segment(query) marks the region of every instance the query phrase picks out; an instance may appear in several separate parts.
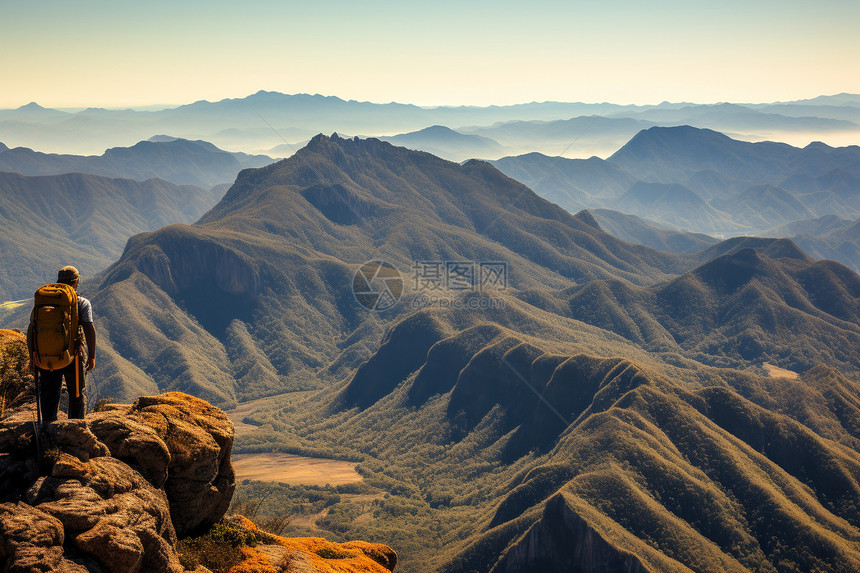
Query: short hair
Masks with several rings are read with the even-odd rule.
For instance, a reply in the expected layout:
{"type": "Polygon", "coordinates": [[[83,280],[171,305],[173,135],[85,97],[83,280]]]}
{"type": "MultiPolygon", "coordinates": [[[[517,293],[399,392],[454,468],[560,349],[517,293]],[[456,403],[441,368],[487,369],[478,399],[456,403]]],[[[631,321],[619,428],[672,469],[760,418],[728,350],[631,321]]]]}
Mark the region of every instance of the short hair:
{"type": "Polygon", "coordinates": [[[74,281],[79,279],[79,273],[76,267],[72,266],[66,266],[59,270],[57,278],[57,283],[67,284],[71,285],[74,281]]]}

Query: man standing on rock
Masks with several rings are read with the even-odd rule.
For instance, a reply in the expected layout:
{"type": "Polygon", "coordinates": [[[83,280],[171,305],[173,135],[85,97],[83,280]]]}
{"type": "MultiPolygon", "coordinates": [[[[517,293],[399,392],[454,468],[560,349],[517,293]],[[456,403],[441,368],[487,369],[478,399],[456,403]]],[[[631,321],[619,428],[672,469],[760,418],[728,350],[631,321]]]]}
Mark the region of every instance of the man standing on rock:
{"type": "Polygon", "coordinates": [[[56,420],[64,378],[69,398],[68,418],[73,419],[83,419],[86,413],[85,374],[93,369],[95,364],[96,337],[90,300],[76,295],[80,274],[74,266],[65,266],[58,272],[57,283],[40,288],[36,294],[36,299],[27,335],[27,341],[31,359],[31,367],[38,378],[38,397],[42,422],[46,424],[56,420]],[[71,327],[66,327],[69,317],[54,309],[61,309],[65,295],[77,300],[76,317],[72,311],[71,327]],[[49,344],[59,331],[66,337],[59,354],[46,356],[46,350],[40,346],[49,344]],[[51,327],[51,312],[64,317],[66,322],[60,321],[59,327],[51,327]],[[55,293],[59,302],[53,306],[45,303],[45,297],[55,293]],[[52,368],[55,357],[59,366],[52,368]],[[82,342],[85,342],[86,356],[82,342]],[[70,358],[71,362],[62,364],[70,358]]]}

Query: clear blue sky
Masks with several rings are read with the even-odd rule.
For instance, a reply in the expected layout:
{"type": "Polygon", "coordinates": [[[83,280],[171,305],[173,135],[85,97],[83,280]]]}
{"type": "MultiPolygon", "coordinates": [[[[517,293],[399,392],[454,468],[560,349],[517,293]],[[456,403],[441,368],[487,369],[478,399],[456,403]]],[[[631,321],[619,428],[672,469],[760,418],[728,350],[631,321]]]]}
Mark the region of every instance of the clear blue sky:
{"type": "Polygon", "coordinates": [[[397,101],[422,105],[507,104],[546,100],[631,103],[656,103],[663,100],[757,102],[796,99],[840,92],[860,93],[860,1],[751,1],[697,2],[657,1],[438,1],[434,2],[348,1],[177,1],[124,2],[101,0],[0,0],[0,108],[18,107],[33,100],[50,107],[140,105],[242,97],[261,89],[293,93],[315,93],[376,102],[397,101]]]}

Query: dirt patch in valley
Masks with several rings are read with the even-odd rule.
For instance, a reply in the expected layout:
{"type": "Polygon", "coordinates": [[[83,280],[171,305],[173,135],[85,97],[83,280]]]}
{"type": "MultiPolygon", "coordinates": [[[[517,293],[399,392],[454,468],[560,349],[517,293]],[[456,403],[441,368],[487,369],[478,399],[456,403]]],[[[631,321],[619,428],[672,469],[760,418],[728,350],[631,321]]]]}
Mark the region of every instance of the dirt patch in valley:
{"type": "Polygon", "coordinates": [[[355,470],[356,463],[320,458],[313,458],[283,453],[260,453],[256,454],[233,454],[232,459],[237,481],[248,479],[260,481],[269,481],[305,485],[341,485],[361,481],[362,477],[355,470]]]}
{"type": "Polygon", "coordinates": [[[768,376],[773,377],[781,377],[793,379],[799,378],[796,372],[778,367],[769,363],[765,362],[763,366],[768,376]]]}

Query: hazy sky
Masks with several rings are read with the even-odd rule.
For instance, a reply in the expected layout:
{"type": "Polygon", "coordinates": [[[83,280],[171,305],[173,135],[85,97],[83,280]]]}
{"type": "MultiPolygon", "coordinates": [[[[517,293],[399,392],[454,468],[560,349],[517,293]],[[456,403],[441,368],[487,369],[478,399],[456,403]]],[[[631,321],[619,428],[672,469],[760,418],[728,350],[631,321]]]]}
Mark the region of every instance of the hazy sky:
{"type": "Polygon", "coordinates": [[[0,108],[18,107],[33,100],[50,107],[173,104],[246,96],[261,89],[292,93],[315,93],[376,102],[396,101],[421,105],[508,104],[543,100],[631,103],[657,103],[664,100],[706,103],[719,101],[754,102],[797,99],[841,92],[860,93],[860,4],[857,0],[676,2],[672,1],[435,1],[228,1],[0,0],[0,108]]]}

